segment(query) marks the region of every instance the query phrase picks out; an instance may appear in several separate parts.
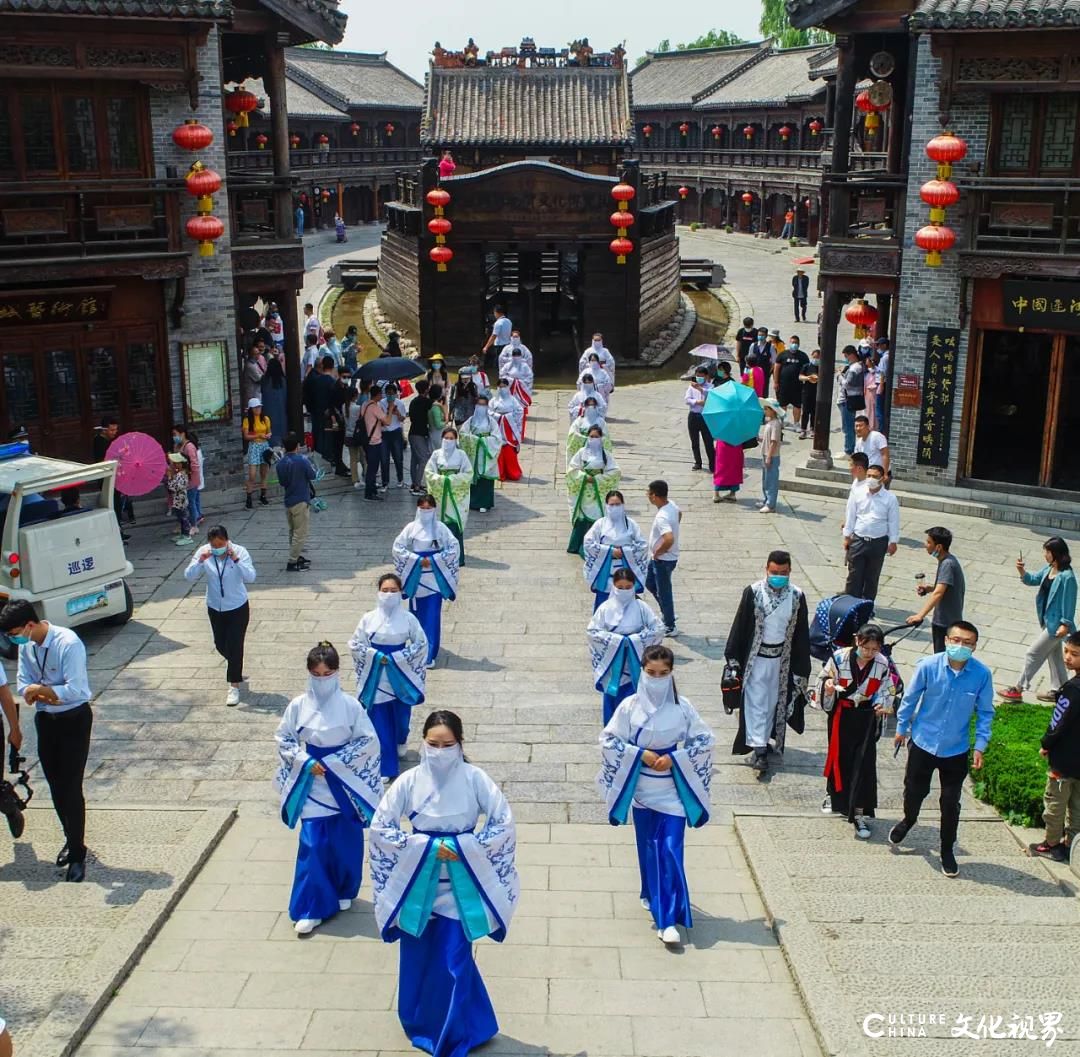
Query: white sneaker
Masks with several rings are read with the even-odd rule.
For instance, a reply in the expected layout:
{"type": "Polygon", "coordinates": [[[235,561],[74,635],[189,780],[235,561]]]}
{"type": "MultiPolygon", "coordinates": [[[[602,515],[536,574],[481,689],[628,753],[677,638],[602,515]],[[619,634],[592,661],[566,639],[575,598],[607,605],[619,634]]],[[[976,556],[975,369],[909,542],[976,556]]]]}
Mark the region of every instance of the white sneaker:
{"type": "Polygon", "coordinates": [[[434,660],[426,661],[425,668],[429,670],[436,668],[436,661],[434,660]]]}
{"type": "Polygon", "coordinates": [[[339,911],[343,912],[349,910],[352,904],[352,899],[342,899],[338,901],[339,911]]]}
{"type": "Polygon", "coordinates": [[[358,482],[353,485],[354,490],[363,490],[365,486],[363,482],[358,482]]]}
{"type": "Polygon", "coordinates": [[[226,705],[230,707],[237,706],[240,702],[240,690],[236,687],[230,687],[226,697],[226,705]]]}
{"type": "Polygon", "coordinates": [[[834,814],[831,804],[831,797],[827,795],[822,801],[821,812],[826,815],[834,814]]]}
{"type": "Polygon", "coordinates": [[[864,816],[858,815],[854,818],[855,835],[858,840],[868,840],[871,836],[871,829],[868,821],[864,816]]]}
{"type": "Polygon", "coordinates": [[[408,752],[407,745],[397,745],[397,757],[400,761],[406,759],[408,752]]]}
{"type": "Polygon", "coordinates": [[[488,508],[479,508],[479,513],[484,513],[488,512],[488,508]]]}
{"type": "Polygon", "coordinates": [[[294,930],[297,935],[308,935],[317,927],[322,923],[322,919],[299,919],[294,926],[294,930]]]}
{"type": "Polygon", "coordinates": [[[401,489],[405,488],[406,486],[404,481],[399,481],[397,485],[398,488],[401,489]]]}
{"type": "Polygon", "coordinates": [[[665,630],[665,634],[667,637],[676,638],[679,636],[680,632],[678,626],[674,626],[670,628],[665,630]]]}
{"type": "Polygon", "coordinates": [[[642,908],[646,911],[651,913],[651,906],[649,900],[645,898],[641,898],[640,901],[642,908]]]}
{"type": "Polygon", "coordinates": [[[677,945],[681,943],[681,937],[678,930],[675,926],[669,926],[666,928],[657,932],[658,938],[667,945],[677,945]]]}
{"type": "Polygon", "coordinates": [[[759,509],[759,513],[770,513],[775,512],[773,508],[766,504],[763,504],[759,509]]]}

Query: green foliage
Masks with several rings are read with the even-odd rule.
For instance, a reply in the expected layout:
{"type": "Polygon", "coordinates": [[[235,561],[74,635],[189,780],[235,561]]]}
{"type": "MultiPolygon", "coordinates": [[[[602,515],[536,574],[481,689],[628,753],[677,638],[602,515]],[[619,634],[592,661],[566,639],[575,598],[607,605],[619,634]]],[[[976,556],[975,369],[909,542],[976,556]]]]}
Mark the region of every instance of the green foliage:
{"type": "MultiPolygon", "coordinates": [[[[652,49],[653,53],[660,53],[675,50],[681,51],[730,46],[746,43],[743,39],[731,32],[726,30],[717,31],[713,29],[693,40],[687,43],[678,43],[673,50],[670,38],[664,38],[652,49]]],[[[636,65],[640,65],[646,61],[647,56],[641,56],[636,61],[636,65]]]]}
{"type": "Polygon", "coordinates": [[[994,807],[1011,823],[1034,827],[1042,824],[1043,796],[1046,784],[1047,766],[1045,759],[1039,755],[1040,741],[1049,723],[1050,711],[1027,704],[1002,703],[997,705],[993,722],[991,739],[986,753],[982,770],[972,772],[973,791],[976,797],[994,807]]]}
{"type": "Polygon", "coordinates": [[[822,29],[795,29],[789,22],[785,7],[785,0],[762,0],[762,11],[759,29],[764,36],[772,37],[776,46],[782,48],[789,48],[813,44],[826,44],[832,42],[832,35],[822,29]]]}
{"type": "Polygon", "coordinates": [[[321,41],[313,41],[299,45],[299,47],[314,50],[333,50],[333,46],[321,41]]]}

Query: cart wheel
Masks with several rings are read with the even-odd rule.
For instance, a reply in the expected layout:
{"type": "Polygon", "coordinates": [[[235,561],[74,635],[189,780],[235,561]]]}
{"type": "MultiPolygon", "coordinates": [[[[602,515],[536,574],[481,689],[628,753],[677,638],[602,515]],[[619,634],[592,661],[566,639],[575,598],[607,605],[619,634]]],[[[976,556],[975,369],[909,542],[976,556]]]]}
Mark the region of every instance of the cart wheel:
{"type": "Polygon", "coordinates": [[[132,618],[134,605],[133,598],[129,587],[125,580],[124,585],[125,607],[123,611],[112,615],[104,619],[102,623],[108,626],[123,626],[132,618]]]}

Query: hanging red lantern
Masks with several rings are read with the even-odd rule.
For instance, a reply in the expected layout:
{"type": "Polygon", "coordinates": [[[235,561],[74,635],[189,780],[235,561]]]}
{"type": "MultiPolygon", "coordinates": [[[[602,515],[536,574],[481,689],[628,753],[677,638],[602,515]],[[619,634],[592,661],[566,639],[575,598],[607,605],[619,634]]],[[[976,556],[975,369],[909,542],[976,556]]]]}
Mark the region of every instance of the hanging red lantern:
{"type": "Polygon", "coordinates": [[[619,202],[621,208],[626,208],[622,204],[633,200],[636,194],[634,187],[624,182],[620,182],[613,187],[611,191],[612,198],[619,202]]]}
{"type": "Polygon", "coordinates": [[[294,149],[298,148],[300,144],[301,140],[300,136],[296,134],[292,134],[289,138],[290,146],[294,149]]]}
{"type": "Polygon", "coordinates": [[[723,132],[724,126],[720,125],[715,125],[711,130],[712,135],[715,141],[719,141],[723,132]]]}
{"type": "Polygon", "coordinates": [[[955,204],[959,198],[959,189],[950,181],[934,179],[923,184],[920,190],[921,199],[931,206],[930,213],[931,222],[940,224],[944,221],[946,208],[955,204]]]}
{"type": "Polygon", "coordinates": [[[745,138],[749,141],[753,139],[755,131],[754,127],[752,125],[748,125],[743,128],[743,134],[745,138]]]}
{"type": "Polygon", "coordinates": [[[436,245],[429,250],[429,258],[437,264],[437,271],[442,272],[447,271],[447,264],[453,257],[453,252],[448,246],[442,245],[436,245]]]}
{"type": "Polygon", "coordinates": [[[947,180],[951,175],[952,164],[966,156],[967,150],[967,142],[950,131],[946,131],[931,139],[925,148],[927,156],[937,163],[937,175],[939,180],[947,180]]]}
{"type": "Polygon", "coordinates": [[[331,194],[328,189],[324,189],[321,194],[322,202],[326,203],[330,202],[331,194]]]}
{"type": "Polygon", "coordinates": [[[854,325],[856,339],[865,338],[869,333],[870,329],[877,321],[879,317],[878,311],[864,299],[857,299],[845,312],[845,318],[854,325]]]}
{"type": "Polygon", "coordinates": [[[428,204],[434,208],[436,216],[442,216],[444,212],[445,207],[450,203],[451,197],[448,192],[441,188],[434,188],[426,194],[425,198],[428,204]]]}
{"type": "Polygon", "coordinates": [[[451,222],[444,217],[438,216],[429,220],[427,225],[428,229],[436,238],[436,242],[440,244],[445,243],[445,236],[451,231],[452,227],[451,222]]]}
{"type": "Polygon", "coordinates": [[[633,252],[634,244],[628,238],[622,237],[618,237],[609,243],[609,248],[612,253],[616,255],[616,263],[620,265],[625,265],[627,256],[633,252]]]}
{"type": "Polygon", "coordinates": [[[686,122],[682,122],[678,127],[681,134],[684,138],[687,136],[690,129],[690,125],[686,122]]]}
{"type": "Polygon", "coordinates": [[[753,194],[749,192],[745,192],[741,195],[741,199],[745,207],[749,207],[752,203],[753,199],[753,194]]]}
{"type": "Polygon", "coordinates": [[[224,225],[220,219],[214,216],[200,213],[188,219],[185,226],[187,235],[199,243],[199,255],[203,257],[209,257],[214,255],[214,241],[222,236],[225,230],[224,225]]]}
{"type": "Polygon", "coordinates": [[[865,114],[864,127],[869,135],[874,135],[881,122],[879,113],[888,109],[890,104],[877,105],[872,100],[868,90],[863,90],[856,96],[855,103],[857,108],[865,114]]]}
{"type": "Polygon", "coordinates": [[[678,189],[679,198],[684,200],[689,196],[690,190],[687,186],[680,186],[678,189]]]}
{"type": "Polygon", "coordinates": [[[350,126],[350,131],[353,137],[357,137],[360,131],[361,126],[358,123],[354,122],[350,126]]]}
{"type": "Polygon", "coordinates": [[[233,121],[229,121],[226,126],[227,131],[230,138],[234,138],[237,134],[238,126],[237,122],[233,121]]]}
{"type": "Polygon", "coordinates": [[[388,139],[394,135],[395,127],[393,123],[388,122],[384,127],[385,133],[388,139]]]}
{"type": "Polygon", "coordinates": [[[642,131],[643,134],[646,139],[650,138],[653,131],[651,124],[647,124],[643,126],[642,131]]]}
{"type": "Polygon", "coordinates": [[[821,122],[815,118],[809,122],[808,127],[812,137],[817,137],[822,130],[823,126],[821,122]]]}
{"type": "Polygon", "coordinates": [[[788,125],[783,125],[778,130],[781,141],[787,142],[792,133],[792,129],[788,125]]]}
{"type": "Polygon", "coordinates": [[[259,150],[264,150],[269,138],[265,134],[261,133],[256,136],[256,143],[259,150]]]}
{"type": "Polygon", "coordinates": [[[213,133],[209,128],[195,119],[186,119],[184,123],[173,131],[172,138],[175,144],[182,149],[190,151],[204,150],[213,143],[213,133]]]}
{"type": "Polygon", "coordinates": [[[185,180],[187,192],[197,199],[196,210],[201,213],[210,213],[213,206],[212,195],[221,189],[222,179],[218,173],[205,167],[202,162],[196,161],[192,166],[185,180]]]}
{"type": "Polygon", "coordinates": [[[330,141],[328,136],[325,134],[320,134],[318,137],[318,142],[321,147],[328,147],[330,141]]]}
{"type": "Polygon", "coordinates": [[[951,248],[955,244],[956,234],[952,229],[946,226],[935,224],[930,224],[918,230],[914,236],[914,240],[917,246],[926,252],[925,264],[930,267],[938,267],[942,264],[941,253],[951,248]]]}
{"type": "Polygon", "coordinates": [[[611,224],[618,229],[619,236],[625,236],[627,229],[634,224],[634,217],[632,213],[623,210],[619,210],[611,214],[609,218],[611,224]]]}
{"type": "Polygon", "coordinates": [[[253,93],[244,89],[237,89],[226,94],[224,98],[225,107],[230,112],[237,115],[237,126],[245,128],[249,126],[248,113],[258,107],[258,99],[253,93]]]}

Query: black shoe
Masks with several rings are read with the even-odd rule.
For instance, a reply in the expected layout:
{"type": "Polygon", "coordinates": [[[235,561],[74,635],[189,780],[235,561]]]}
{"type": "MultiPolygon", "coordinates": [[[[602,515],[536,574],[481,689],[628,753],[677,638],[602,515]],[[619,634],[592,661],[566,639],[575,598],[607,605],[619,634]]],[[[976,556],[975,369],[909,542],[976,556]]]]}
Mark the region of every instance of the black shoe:
{"type": "Polygon", "coordinates": [[[296,564],[301,569],[306,569],[311,567],[311,562],[302,556],[298,558],[296,564]]]}
{"type": "Polygon", "coordinates": [[[750,762],[750,767],[756,771],[763,773],[767,770],[767,755],[765,750],[761,749],[754,749],[750,762]]]}
{"type": "Polygon", "coordinates": [[[80,883],[85,879],[85,864],[82,862],[73,862],[69,864],[65,878],[65,882],[80,883]]]}
{"type": "Polygon", "coordinates": [[[298,563],[292,562],[288,562],[286,566],[286,571],[295,572],[301,571],[301,567],[298,563]]]}
{"type": "Polygon", "coordinates": [[[334,471],[335,476],[344,477],[351,477],[351,472],[346,469],[339,469],[334,471]]]}
{"type": "Polygon", "coordinates": [[[57,867],[63,867],[68,865],[70,861],[70,851],[69,846],[66,842],[56,857],[56,863],[57,867]]]}
{"type": "Polygon", "coordinates": [[[959,875],[959,868],[954,854],[951,849],[941,849],[941,871],[946,877],[953,878],[959,875]]]}
{"type": "Polygon", "coordinates": [[[253,502],[252,497],[250,493],[247,493],[245,505],[247,510],[253,509],[253,502]]]}
{"type": "Polygon", "coordinates": [[[888,838],[889,843],[894,846],[898,846],[904,839],[908,833],[911,827],[905,820],[900,820],[890,831],[888,838]]]}
{"type": "Polygon", "coordinates": [[[126,543],[131,540],[131,536],[121,531],[121,537],[122,543],[126,543]]]}
{"type": "Polygon", "coordinates": [[[261,492],[259,500],[260,505],[269,505],[269,501],[267,496],[265,492],[261,492]]]}

